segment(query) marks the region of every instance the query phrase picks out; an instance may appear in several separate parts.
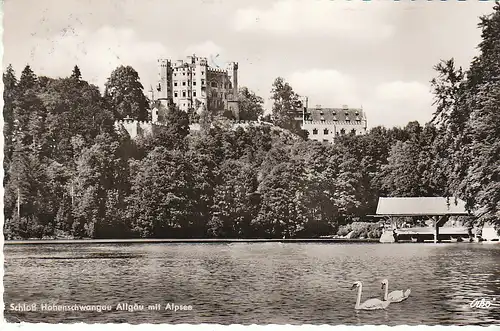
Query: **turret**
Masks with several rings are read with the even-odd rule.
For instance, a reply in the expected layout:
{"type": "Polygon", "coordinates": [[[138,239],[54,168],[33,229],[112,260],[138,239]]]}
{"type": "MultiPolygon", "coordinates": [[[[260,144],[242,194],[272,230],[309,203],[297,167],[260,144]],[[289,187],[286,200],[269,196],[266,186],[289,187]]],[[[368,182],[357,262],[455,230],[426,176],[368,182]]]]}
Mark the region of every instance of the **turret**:
{"type": "Polygon", "coordinates": [[[238,93],[238,63],[236,62],[229,62],[226,67],[226,68],[230,82],[231,82],[233,98],[237,99],[238,93]]]}
{"type": "Polygon", "coordinates": [[[172,99],[171,98],[172,90],[171,83],[172,85],[172,70],[171,61],[166,59],[158,59],[158,83],[156,87],[157,93],[157,100],[161,101],[164,104],[168,104],[168,100],[172,99]]]}

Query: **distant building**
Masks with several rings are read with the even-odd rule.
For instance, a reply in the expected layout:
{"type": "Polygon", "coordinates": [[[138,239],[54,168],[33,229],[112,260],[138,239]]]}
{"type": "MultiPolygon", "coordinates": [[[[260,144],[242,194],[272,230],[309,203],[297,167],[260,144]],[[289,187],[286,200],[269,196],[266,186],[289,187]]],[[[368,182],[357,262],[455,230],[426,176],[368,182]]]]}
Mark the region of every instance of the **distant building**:
{"type": "Polygon", "coordinates": [[[215,68],[209,66],[206,57],[187,56],[186,61],[182,60],[173,61],[166,59],[159,59],[158,62],[159,79],[156,87],[157,93],[155,99],[160,101],[163,105],[167,106],[173,103],[178,106],[180,110],[187,111],[191,109],[200,112],[204,107],[211,111],[222,112],[228,110],[232,112],[237,119],[238,117],[238,63],[234,62],[228,62],[224,68],[215,68]]]}
{"type": "Polygon", "coordinates": [[[316,106],[316,108],[305,108],[302,124],[302,129],[309,132],[308,138],[311,140],[315,140],[325,142],[334,142],[335,138],[344,135],[349,134],[358,135],[365,134],[367,129],[367,121],[366,116],[362,108],[349,108],[348,106],[344,106],[341,108],[323,108],[320,106],[316,106]]]}

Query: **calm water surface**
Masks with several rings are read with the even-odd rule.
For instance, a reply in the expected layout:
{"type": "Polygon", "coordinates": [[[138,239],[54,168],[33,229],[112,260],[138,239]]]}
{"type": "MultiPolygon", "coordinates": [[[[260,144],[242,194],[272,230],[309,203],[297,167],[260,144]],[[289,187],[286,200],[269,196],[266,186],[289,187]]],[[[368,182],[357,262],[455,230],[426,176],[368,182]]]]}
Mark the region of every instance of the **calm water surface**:
{"type": "Polygon", "coordinates": [[[232,244],[145,244],[19,245],[5,246],[4,300],[6,304],[5,317],[10,322],[24,322],[151,323],[286,324],[410,324],[460,324],[500,324],[500,245],[466,244],[404,244],[236,243],[232,244]],[[363,281],[363,300],[372,297],[382,297],[380,282],[382,278],[389,278],[389,291],[411,287],[411,297],[404,302],[391,304],[386,311],[355,311],[356,290],[351,290],[352,283],[357,280],[363,281]],[[98,312],[18,312],[8,310],[11,304],[54,303],[60,305],[89,304],[112,305],[112,311],[98,312]],[[116,310],[117,303],[152,305],[172,303],[192,306],[192,311],[150,310],[132,312],[116,310]],[[479,298],[489,299],[493,304],[487,309],[470,308],[469,302],[479,298]]]}

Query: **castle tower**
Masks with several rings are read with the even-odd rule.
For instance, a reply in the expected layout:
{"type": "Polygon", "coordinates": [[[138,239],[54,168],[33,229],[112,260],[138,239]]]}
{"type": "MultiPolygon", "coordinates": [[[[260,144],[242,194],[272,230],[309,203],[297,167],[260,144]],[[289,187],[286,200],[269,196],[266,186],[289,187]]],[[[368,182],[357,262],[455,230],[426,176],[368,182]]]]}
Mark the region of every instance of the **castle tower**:
{"type": "Polygon", "coordinates": [[[172,68],[171,61],[166,59],[158,59],[158,84],[156,88],[158,92],[157,94],[157,98],[163,105],[168,107],[169,104],[172,99],[172,68]]]}
{"type": "Polygon", "coordinates": [[[238,63],[236,62],[229,62],[226,67],[226,68],[230,82],[231,83],[233,100],[236,100],[238,96],[238,63]]]}
{"type": "Polygon", "coordinates": [[[239,93],[238,88],[238,62],[229,62],[226,67],[226,69],[230,85],[229,93],[230,97],[226,101],[226,109],[230,110],[234,117],[238,120],[240,119],[239,108],[238,97],[239,93]]]}
{"type": "Polygon", "coordinates": [[[194,70],[196,79],[194,79],[196,85],[193,88],[193,107],[196,112],[200,113],[202,109],[206,108],[208,106],[207,101],[207,89],[208,83],[207,79],[208,65],[208,60],[204,57],[195,57],[195,68],[194,70]]]}

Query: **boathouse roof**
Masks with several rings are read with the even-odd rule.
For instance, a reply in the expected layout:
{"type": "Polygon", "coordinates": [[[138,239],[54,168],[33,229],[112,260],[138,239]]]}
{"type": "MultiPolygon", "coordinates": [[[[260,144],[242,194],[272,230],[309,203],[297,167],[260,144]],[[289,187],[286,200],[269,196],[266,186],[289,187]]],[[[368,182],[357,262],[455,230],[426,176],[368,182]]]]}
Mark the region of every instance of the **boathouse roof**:
{"type": "Polygon", "coordinates": [[[465,208],[465,202],[461,199],[441,197],[381,197],[379,199],[376,213],[377,215],[398,216],[413,216],[426,215],[430,216],[447,215],[470,215],[465,208]]]}

